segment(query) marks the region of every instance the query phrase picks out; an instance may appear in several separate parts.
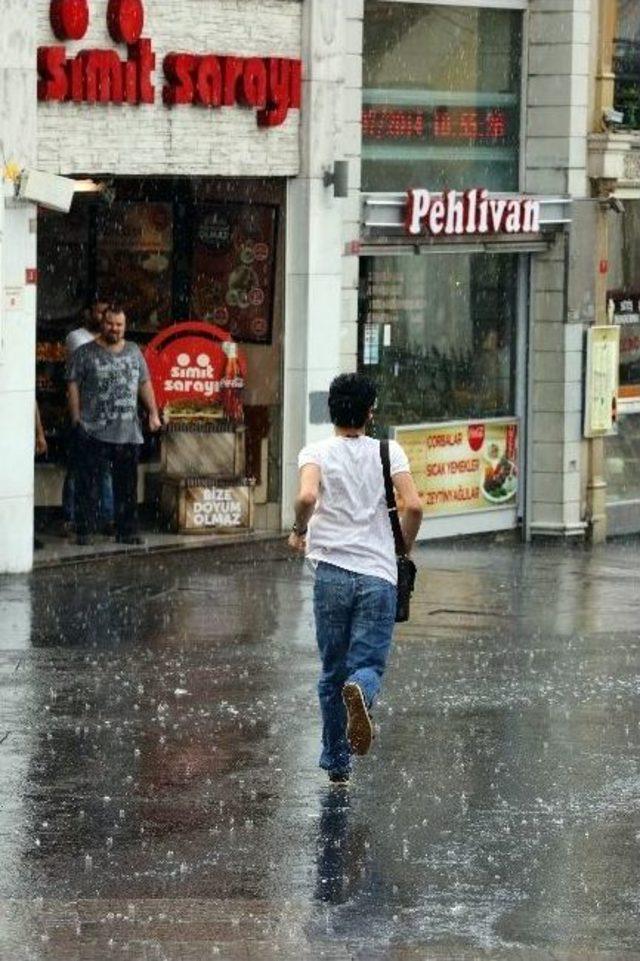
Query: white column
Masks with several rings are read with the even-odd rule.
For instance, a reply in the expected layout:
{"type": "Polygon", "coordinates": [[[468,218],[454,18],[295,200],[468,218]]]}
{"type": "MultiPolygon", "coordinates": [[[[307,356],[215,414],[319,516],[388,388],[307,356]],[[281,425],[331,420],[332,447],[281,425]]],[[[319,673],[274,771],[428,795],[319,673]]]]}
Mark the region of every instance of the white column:
{"type": "Polygon", "coordinates": [[[0,273],[0,433],[0,573],[29,571],[32,563],[33,523],[34,391],[36,287],[26,283],[26,270],[36,266],[35,207],[13,201],[12,171],[34,163],[36,155],[36,5],[28,0],[5,0],[0,11],[0,140],[2,144],[0,204],[2,208],[0,247],[2,266],[0,273]]]}
{"type": "MultiPolygon", "coordinates": [[[[582,346],[583,320],[567,314],[567,240],[562,235],[547,254],[537,256],[532,295],[534,306],[532,356],[532,506],[531,527],[533,535],[582,536],[585,529],[581,491],[582,442],[581,413],[582,346]]],[[[534,193],[582,198],[588,196],[587,149],[591,28],[591,0],[530,0],[525,171],[525,190],[534,193]]]]}
{"type": "MultiPolygon", "coordinates": [[[[343,100],[347,83],[346,20],[350,0],[308,0],[303,7],[303,36],[302,51],[304,71],[301,129],[302,155],[300,176],[289,183],[287,221],[287,259],[283,468],[283,517],[285,525],[291,521],[297,478],[297,453],[304,444],[326,437],[331,429],[327,419],[322,418],[323,402],[331,380],[341,369],[341,341],[343,222],[345,200],[334,197],[333,188],[323,185],[323,172],[333,169],[335,160],[346,159],[343,100]]],[[[350,175],[353,183],[359,172],[357,159],[350,159],[350,175]]]]}

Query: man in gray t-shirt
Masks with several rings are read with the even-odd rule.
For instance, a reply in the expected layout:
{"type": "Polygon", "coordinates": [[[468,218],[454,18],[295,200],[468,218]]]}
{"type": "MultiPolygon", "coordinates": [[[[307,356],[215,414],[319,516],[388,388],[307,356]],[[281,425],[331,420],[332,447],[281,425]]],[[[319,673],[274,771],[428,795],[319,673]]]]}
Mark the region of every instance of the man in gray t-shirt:
{"type": "Polygon", "coordinates": [[[137,471],[139,447],[143,440],[138,414],[138,399],[142,401],[149,414],[149,428],[153,431],[160,429],[160,421],[146,363],[137,345],[125,340],[126,316],[120,308],[112,307],[106,312],[100,333],[95,340],[78,348],[71,357],[67,376],[70,416],[77,433],[78,464],[77,469],[77,535],[79,544],[90,544],[90,536],[96,527],[98,510],[97,495],[99,478],[106,465],[112,467],[116,540],[121,543],[141,543],[137,530],[137,471]]]}

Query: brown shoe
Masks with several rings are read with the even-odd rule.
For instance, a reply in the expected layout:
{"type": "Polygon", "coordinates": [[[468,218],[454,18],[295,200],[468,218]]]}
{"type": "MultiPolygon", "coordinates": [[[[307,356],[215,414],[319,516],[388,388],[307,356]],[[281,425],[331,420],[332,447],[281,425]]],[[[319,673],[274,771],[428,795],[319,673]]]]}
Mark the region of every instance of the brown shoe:
{"type": "Polygon", "coordinates": [[[342,693],[348,716],[347,731],[347,738],[354,754],[362,756],[369,751],[373,736],[373,728],[361,688],[357,683],[349,682],[344,685],[342,693]]]}

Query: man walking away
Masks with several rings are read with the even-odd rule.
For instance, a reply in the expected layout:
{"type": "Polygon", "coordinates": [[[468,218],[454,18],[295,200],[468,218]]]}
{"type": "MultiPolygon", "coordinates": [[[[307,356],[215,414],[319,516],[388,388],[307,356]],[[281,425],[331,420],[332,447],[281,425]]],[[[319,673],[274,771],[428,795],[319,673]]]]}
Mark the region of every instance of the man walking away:
{"type": "MultiPolygon", "coordinates": [[[[375,384],[360,374],[342,374],[331,383],[329,394],[329,409],[335,436],[304,448],[299,455],[299,491],[295,503],[295,522],[288,543],[293,550],[305,552],[315,568],[314,607],[317,641],[323,666],[318,688],[323,725],[320,767],[328,771],[332,783],[348,783],[353,754],[366,755],[372,741],[371,706],[379,690],[390,647],[395,620],[397,572],[394,541],[387,508],[379,442],[364,435],[376,402],[375,384]]],[[[403,508],[401,521],[407,552],[411,550],[421,524],[422,508],[405,453],[395,441],[389,443],[391,477],[403,508]]]]}
{"type": "Polygon", "coordinates": [[[137,507],[137,471],[140,446],[143,440],[138,414],[138,398],[149,412],[149,429],[156,432],[161,426],[147,365],[137,345],[125,340],[126,316],[121,308],[112,305],[105,314],[100,334],[95,340],[78,348],[70,360],[68,375],[68,397],[71,420],[77,434],[77,496],[76,515],[78,544],[89,544],[97,523],[99,478],[107,466],[112,469],[116,539],[120,543],[139,545],[137,507]]]}

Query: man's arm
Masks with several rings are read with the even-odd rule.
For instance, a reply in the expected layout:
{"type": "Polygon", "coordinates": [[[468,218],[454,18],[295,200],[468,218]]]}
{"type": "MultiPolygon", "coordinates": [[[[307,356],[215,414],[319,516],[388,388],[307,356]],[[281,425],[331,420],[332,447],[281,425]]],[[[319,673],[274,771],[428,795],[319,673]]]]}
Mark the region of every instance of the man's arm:
{"type": "Polygon", "coordinates": [[[80,396],[77,382],[72,380],[67,383],[67,396],[69,413],[72,425],[74,427],[78,425],[80,421],[80,396]]]}
{"type": "Polygon", "coordinates": [[[320,469],[318,465],[312,464],[306,464],[300,469],[299,490],[294,505],[296,531],[292,531],[289,540],[289,546],[294,550],[304,552],[306,545],[306,532],[309,521],[314,511],[318,499],[320,482],[320,469]]]}
{"type": "Polygon", "coordinates": [[[35,408],[35,424],[36,446],[36,452],[39,456],[47,454],[48,447],[39,409],[38,403],[36,401],[35,408]]]}
{"type": "Polygon", "coordinates": [[[149,429],[153,432],[157,431],[161,428],[161,424],[154,393],[152,385],[149,379],[139,385],[139,395],[148,413],[149,421],[149,429]]]}
{"type": "Polygon", "coordinates": [[[412,475],[408,472],[399,472],[392,477],[394,488],[397,493],[402,504],[402,509],[400,517],[401,527],[407,552],[411,551],[420,528],[423,515],[423,508],[412,475]]]}

